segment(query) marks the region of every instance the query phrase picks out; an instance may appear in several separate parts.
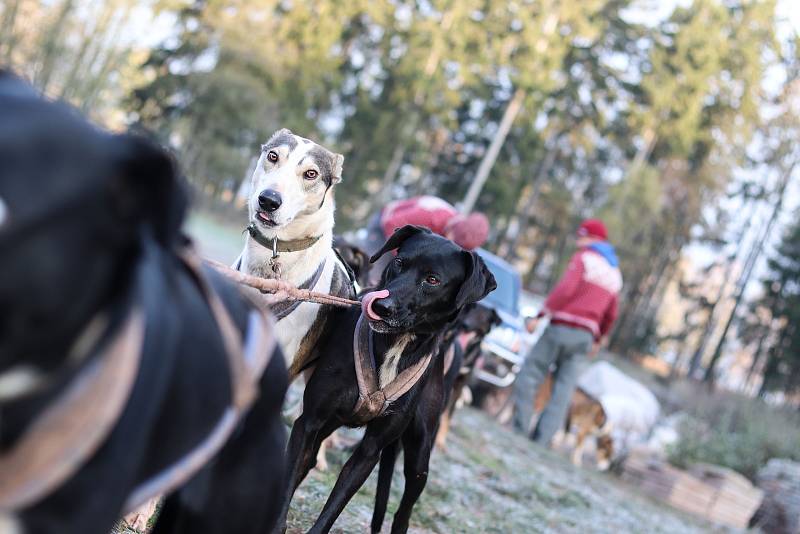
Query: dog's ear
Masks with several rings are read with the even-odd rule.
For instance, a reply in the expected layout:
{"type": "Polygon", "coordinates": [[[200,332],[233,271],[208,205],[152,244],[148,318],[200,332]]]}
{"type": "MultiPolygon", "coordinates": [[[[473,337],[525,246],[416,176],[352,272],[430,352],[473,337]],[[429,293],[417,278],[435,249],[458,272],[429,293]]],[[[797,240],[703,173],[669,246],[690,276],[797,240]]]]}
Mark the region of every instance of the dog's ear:
{"type": "Polygon", "coordinates": [[[293,132],[290,129],[286,128],[282,128],[278,130],[269,138],[268,143],[271,141],[275,140],[283,136],[294,136],[293,132]]]}
{"type": "Polygon", "coordinates": [[[491,272],[477,253],[468,251],[463,251],[467,267],[466,277],[460,288],[456,298],[455,307],[460,309],[467,304],[479,301],[496,288],[496,280],[491,272]]]}
{"type": "Polygon", "coordinates": [[[333,154],[332,180],[331,183],[333,185],[340,183],[342,179],[344,156],[340,154],[333,154]]]}
{"type": "Polygon", "coordinates": [[[121,170],[113,196],[118,214],[123,218],[137,216],[145,223],[150,225],[156,238],[164,245],[168,245],[174,241],[179,234],[188,203],[185,184],[179,176],[173,159],[166,150],[140,136],[132,135],[118,135],[115,140],[121,145],[121,170]]]}
{"type": "Polygon", "coordinates": [[[412,225],[405,225],[394,232],[388,239],[379,251],[376,252],[370,259],[370,263],[375,263],[382,255],[391,250],[394,250],[400,247],[404,241],[413,236],[423,233],[429,234],[432,232],[428,228],[412,225]]]}
{"type": "Polygon", "coordinates": [[[490,324],[493,325],[499,325],[503,323],[502,319],[498,313],[495,309],[492,309],[492,312],[490,324]]]}
{"type": "Polygon", "coordinates": [[[356,276],[360,276],[367,268],[369,264],[369,258],[364,251],[357,247],[353,247],[352,251],[354,264],[353,268],[356,276]]]}
{"type": "Polygon", "coordinates": [[[500,314],[496,312],[498,311],[493,309],[491,318],[488,323],[492,326],[497,326],[503,324],[503,320],[500,316],[500,314]]]}

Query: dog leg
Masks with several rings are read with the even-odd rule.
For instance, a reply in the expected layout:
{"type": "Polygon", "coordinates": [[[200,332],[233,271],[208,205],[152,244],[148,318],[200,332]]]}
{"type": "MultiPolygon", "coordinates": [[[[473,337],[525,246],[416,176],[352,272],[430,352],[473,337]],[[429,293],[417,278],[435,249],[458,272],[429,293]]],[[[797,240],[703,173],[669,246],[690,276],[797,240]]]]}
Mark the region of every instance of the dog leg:
{"type": "Polygon", "coordinates": [[[404,465],[405,487],[401,502],[394,516],[391,530],[391,534],[403,534],[407,532],[412,511],[415,504],[426,486],[428,474],[430,455],[432,451],[433,439],[437,431],[437,418],[431,418],[427,421],[414,420],[402,437],[404,456],[404,465]]]}
{"type": "Polygon", "coordinates": [[[320,515],[308,534],[317,533],[327,533],[352,497],[364,483],[378,462],[382,450],[396,440],[406,423],[407,419],[389,418],[389,422],[385,420],[368,427],[364,437],[343,467],[332,491],[320,515]]]}
{"type": "Polygon", "coordinates": [[[446,450],[446,439],[449,432],[450,423],[451,417],[451,410],[446,410],[442,415],[440,425],[436,435],[435,443],[438,449],[444,451],[446,450]]]}
{"type": "Polygon", "coordinates": [[[376,534],[380,532],[383,524],[388,503],[396,458],[399,451],[399,442],[396,441],[383,450],[381,454],[377,487],[375,501],[375,505],[371,525],[372,534],[376,534]]]}
{"type": "Polygon", "coordinates": [[[582,467],[583,461],[584,448],[586,440],[588,433],[582,426],[578,431],[575,442],[575,445],[572,454],[572,463],[577,467],[582,467]]]}
{"type": "Polygon", "coordinates": [[[325,423],[309,421],[305,415],[301,415],[294,423],[287,448],[287,475],[285,479],[284,493],[281,510],[274,532],[285,532],[288,513],[293,494],[314,466],[314,462],[322,442],[330,434],[339,426],[336,422],[329,421],[325,423]]]}
{"type": "Polygon", "coordinates": [[[329,467],[326,457],[326,452],[328,448],[331,441],[330,437],[323,440],[316,454],[315,469],[325,473],[329,467]]]}

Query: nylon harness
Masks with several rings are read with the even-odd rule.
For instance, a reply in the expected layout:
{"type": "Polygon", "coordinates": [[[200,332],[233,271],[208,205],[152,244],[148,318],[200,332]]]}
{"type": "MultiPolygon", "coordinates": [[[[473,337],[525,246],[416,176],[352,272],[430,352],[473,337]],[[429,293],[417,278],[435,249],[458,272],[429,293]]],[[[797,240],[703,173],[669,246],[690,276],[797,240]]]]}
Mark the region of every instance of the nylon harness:
{"type": "MultiPolygon", "coordinates": [[[[108,438],[126,407],[132,389],[138,374],[145,331],[145,316],[139,305],[134,305],[110,340],[101,346],[97,355],[37,418],[8,451],[0,455],[0,511],[13,511],[27,507],[43,499],[79,471],[108,438]]],[[[232,318],[219,297],[212,289],[201,269],[199,257],[192,251],[184,250],[180,256],[202,293],[222,336],[231,377],[232,402],[209,435],[182,458],[160,473],[143,482],[131,492],[122,512],[130,512],[152,498],[172,491],[186,482],[221,449],[241,418],[258,396],[258,384],[275,348],[272,320],[255,308],[249,314],[246,339],[242,338],[232,318]]]]}
{"type": "MultiPolygon", "coordinates": [[[[299,300],[293,301],[281,301],[270,305],[270,309],[275,316],[277,321],[282,320],[296,310],[303,302],[299,300]]],[[[316,286],[320,279],[326,263],[324,259],[315,272],[311,277],[298,287],[298,289],[306,289],[314,291],[316,286]]]]}
{"type": "Polygon", "coordinates": [[[358,399],[354,408],[354,416],[356,421],[363,424],[383,414],[391,404],[408,392],[421,378],[431,362],[433,353],[429,353],[411,366],[403,370],[388,384],[381,387],[375,366],[375,360],[372,353],[372,334],[367,322],[361,313],[357,322],[354,334],[354,361],[359,392],[358,399]]]}

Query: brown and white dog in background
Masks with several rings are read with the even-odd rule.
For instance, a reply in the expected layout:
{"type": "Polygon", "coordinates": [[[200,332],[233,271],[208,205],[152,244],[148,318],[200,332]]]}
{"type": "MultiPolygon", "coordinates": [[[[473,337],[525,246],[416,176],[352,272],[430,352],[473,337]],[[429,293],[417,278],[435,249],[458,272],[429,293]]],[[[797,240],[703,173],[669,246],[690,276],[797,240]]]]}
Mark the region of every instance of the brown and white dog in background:
{"type": "MultiPolygon", "coordinates": [[[[594,436],[596,443],[596,454],[595,459],[597,468],[602,471],[607,470],[610,466],[613,456],[613,442],[610,434],[611,430],[611,424],[600,402],[579,387],[573,396],[564,429],[567,437],[574,438],[574,444],[571,456],[572,463],[577,466],[582,466],[585,445],[589,437],[594,436]]],[[[538,390],[535,400],[535,411],[540,414],[552,395],[553,376],[550,373],[538,390]]]]}
{"type": "MultiPolygon", "coordinates": [[[[251,191],[248,200],[249,221],[245,246],[234,267],[251,275],[267,278],[279,278],[297,287],[353,299],[356,292],[348,269],[333,248],[334,211],[334,186],[342,181],[343,157],[306,138],[293,134],[289,129],[281,129],[273,134],[263,146],[251,180],[251,191]],[[273,262],[278,262],[279,272],[273,269],[273,262]]],[[[277,313],[276,335],[287,360],[290,383],[303,371],[308,382],[318,351],[316,345],[326,328],[332,327],[328,323],[330,308],[315,303],[303,302],[277,313]]],[[[324,445],[318,454],[318,468],[326,470],[324,445]]]]}
{"type": "MultiPolygon", "coordinates": [[[[287,129],[280,129],[264,144],[251,180],[251,191],[248,201],[249,223],[245,246],[235,265],[238,270],[260,277],[281,279],[299,287],[313,280],[322,265],[318,279],[308,288],[319,292],[354,298],[355,294],[347,269],[333,250],[334,204],[333,186],[341,182],[343,158],[310,140],[296,135],[287,129]],[[271,246],[277,244],[279,275],[272,267],[274,253],[271,246]],[[279,251],[285,247],[296,250],[279,251]]],[[[290,380],[302,371],[313,365],[315,345],[325,326],[326,308],[316,303],[303,302],[278,321],[276,330],[278,339],[290,364],[290,380]]]]}

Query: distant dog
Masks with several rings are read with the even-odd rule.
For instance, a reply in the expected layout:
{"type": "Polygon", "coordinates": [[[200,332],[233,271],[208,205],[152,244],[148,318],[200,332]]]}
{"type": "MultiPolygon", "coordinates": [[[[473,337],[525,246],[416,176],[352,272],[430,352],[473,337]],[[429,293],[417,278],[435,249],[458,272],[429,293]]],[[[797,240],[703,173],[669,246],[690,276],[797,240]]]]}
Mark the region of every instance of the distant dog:
{"type": "Polygon", "coordinates": [[[481,304],[474,304],[465,309],[455,329],[455,337],[456,349],[461,353],[452,391],[445,408],[436,438],[436,444],[440,449],[444,449],[452,415],[474,373],[475,365],[481,353],[481,344],[483,340],[493,327],[503,322],[495,309],[481,304]]]}
{"type": "Polygon", "coordinates": [[[361,248],[340,236],[334,236],[333,243],[333,247],[347,266],[352,270],[354,278],[362,288],[367,286],[370,263],[369,262],[369,255],[361,248]]]}
{"type": "Polygon", "coordinates": [[[187,200],[169,157],[160,149],[140,139],[104,133],[81,119],[71,108],[44,100],[13,76],[0,72],[0,271],[0,447],[0,532],[11,533],[106,534],[120,516],[156,494],[167,493],[154,533],[258,533],[270,528],[276,518],[275,493],[283,478],[285,433],[279,414],[287,382],[285,365],[272,337],[270,323],[235,288],[211,272],[203,271],[191,256],[176,255],[187,200]]]}
{"type": "Polygon", "coordinates": [[[315,454],[323,439],[340,426],[366,426],[365,435],[343,468],[327,502],[310,532],[327,532],[380,460],[376,501],[371,530],[379,533],[385,515],[396,456],[402,444],[405,466],[405,492],[392,524],[392,532],[406,533],[412,509],[426,484],[429,459],[445,396],[441,333],[455,321],[463,307],[479,300],[495,288],[495,279],[477,254],[465,251],[451,242],[421,227],[405,226],[393,234],[371,261],[397,248],[397,254],[384,271],[379,287],[363,296],[362,310],[340,309],[331,312],[339,326],[320,341],[322,353],[305,391],[303,413],[293,426],[288,449],[290,467],[279,530],[284,526],[293,493],[313,466],[315,454]]]}
{"type": "MultiPolygon", "coordinates": [[[[249,217],[245,247],[236,263],[236,268],[249,274],[269,278],[280,278],[298,287],[354,299],[355,293],[347,268],[333,250],[334,204],[334,186],[341,182],[343,158],[308,139],[295,135],[286,128],[276,132],[263,146],[251,180],[251,194],[248,201],[249,217]]],[[[291,363],[289,371],[290,379],[295,378],[300,372],[313,366],[315,348],[326,326],[329,308],[310,302],[273,305],[278,320],[277,335],[286,356],[291,363]]]]}
{"type": "MultiPolygon", "coordinates": [[[[596,443],[596,465],[599,470],[607,470],[610,466],[614,452],[613,441],[611,437],[611,424],[601,403],[578,387],[573,397],[565,424],[565,435],[569,438],[574,438],[573,449],[571,458],[574,465],[581,466],[583,461],[584,450],[588,437],[595,437],[596,443]]],[[[540,387],[535,400],[535,409],[539,414],[543,410],[550,398],[552,393],[553,378],[551,373],[540,387]]]]}

